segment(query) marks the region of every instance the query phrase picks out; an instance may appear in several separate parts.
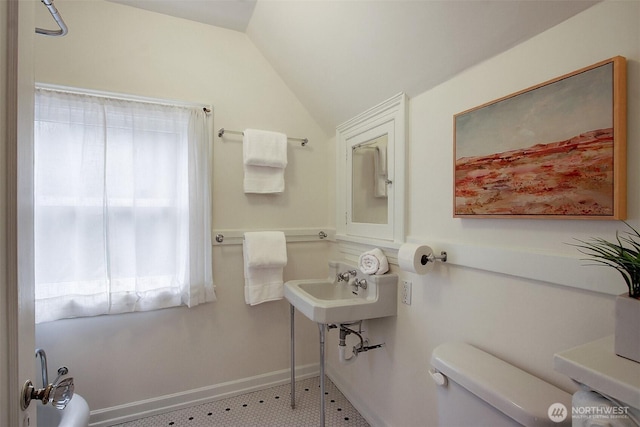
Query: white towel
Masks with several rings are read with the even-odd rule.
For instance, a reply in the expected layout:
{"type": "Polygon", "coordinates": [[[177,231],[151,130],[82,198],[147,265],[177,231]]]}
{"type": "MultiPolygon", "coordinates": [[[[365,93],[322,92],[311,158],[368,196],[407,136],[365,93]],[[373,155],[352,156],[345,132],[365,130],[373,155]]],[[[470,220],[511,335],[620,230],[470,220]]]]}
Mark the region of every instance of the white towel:
{"type": "Polygon", "coordinates": [[[284,295],[283,267],[287,264],[286,243],[284,232],[248,232],[244,234],[243,248],[245,287],[245,304],[256,305],[264,302],[282,299],[284,295]]]}
{"type": "Polygon", "coordinates": [[[284,173],[284,169],[280,168],[266,167],[260,166],[244,165],[244,183],[243,187],[245,193],[280,193],[284,192],[285,186],[284,173]]]}
{"type": "Polygon", "coordinates": [[[385,273],[389,270],[389,266],[388,261],[381,249],[375,247],[375,249],[362,253],[359,258],[359,267],[362,272],[366,274],[372,275],[373,274],[377,275],[381,275],[385,273]]]}
{"type": "Polygon", "coordinates": [[[287,136],[281,133],[251,129],[246,129],[243,134],[244,193],[280,193],[284,191],[285,184],[284,179],[284,172],[287,165],[287,136]]]}
{"type": "Polygon", "coordinates": [[[286,241],[284,233],[280,231],[261,231],[259,232],[248,232],[244,233],[244,250],[247,254],[247,266],[253,268],[278,267],[283,267],[287,264],[286,241]]]}
{"type": "Polygon", "coordinates": [[[245,165],[261,166],[279,168],[285,168],[287,165],[287,138],[286,134],[275,132],[251,129],[246,129],[243,133],[243,160],[245,165]]]}
{"type": "Polygon", "coordinates": [[[386,148],[381,149],[381,147],[375,147],[374,156],[374,184],[374,193],[375,197],[382,198],[387,197],[387,159],[386,148]]]}

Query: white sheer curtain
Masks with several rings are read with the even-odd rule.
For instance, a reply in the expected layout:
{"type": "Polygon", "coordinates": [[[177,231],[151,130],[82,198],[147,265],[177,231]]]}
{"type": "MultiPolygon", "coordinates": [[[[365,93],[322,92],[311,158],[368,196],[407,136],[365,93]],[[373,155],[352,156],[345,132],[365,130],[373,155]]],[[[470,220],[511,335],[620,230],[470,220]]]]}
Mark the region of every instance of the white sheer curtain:
{"type": "Polygon", "coordinates": [[[64,318],[151,310],[181,305],[193,306],[215,300],[211,262],[209,139],[205,114],[201,108],[187,108],[57,91],[38,88],[36,92],[35,131],[35,235],[36,323],[64,318]]]}

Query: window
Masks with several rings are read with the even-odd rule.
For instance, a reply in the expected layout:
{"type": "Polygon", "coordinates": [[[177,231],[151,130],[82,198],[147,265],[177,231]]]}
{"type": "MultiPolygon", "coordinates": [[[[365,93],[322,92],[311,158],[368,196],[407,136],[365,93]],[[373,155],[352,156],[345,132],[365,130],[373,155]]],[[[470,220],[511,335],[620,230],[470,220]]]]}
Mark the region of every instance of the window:
{"type": "Polygon", "coordinates": [[[64,318],[151,310],[181,305],[192,306],[215,299],[211,268],[209,158],[206,116],[202,108],[175,106],[37,88],[35,106],[35,270],[36,323],[64,318]]]}

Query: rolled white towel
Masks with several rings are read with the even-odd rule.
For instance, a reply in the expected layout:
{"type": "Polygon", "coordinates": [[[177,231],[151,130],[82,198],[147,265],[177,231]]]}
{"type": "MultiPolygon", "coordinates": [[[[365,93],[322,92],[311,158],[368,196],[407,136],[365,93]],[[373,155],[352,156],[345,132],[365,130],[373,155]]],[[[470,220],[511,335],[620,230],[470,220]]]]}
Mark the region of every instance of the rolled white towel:
{"type": "Polygon", "coordinates": [[[376,247],[375,249],[362,253],[359,258],[359,268],[363,273],[371,275],[371,274],[380,275],[385,274],[389,270],[389,266],[388,261],[382,250],[376,247]]]}

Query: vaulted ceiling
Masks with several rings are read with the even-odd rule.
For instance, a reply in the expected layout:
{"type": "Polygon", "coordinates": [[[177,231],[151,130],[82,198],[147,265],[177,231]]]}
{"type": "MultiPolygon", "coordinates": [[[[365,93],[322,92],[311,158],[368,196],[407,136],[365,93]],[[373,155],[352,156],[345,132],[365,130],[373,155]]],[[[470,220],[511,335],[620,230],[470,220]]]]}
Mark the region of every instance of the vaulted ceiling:
{"type": "Polygon", "coordinates": [[[498,54],[546,30],[597,3],[590,0],[296,0],[110,0],[116,2],[243,32],[248,36],[327,133],[332,135],[337,125],[399,92],[405,92],[411,97],[434,87],[466,69],[498,54]]]}

